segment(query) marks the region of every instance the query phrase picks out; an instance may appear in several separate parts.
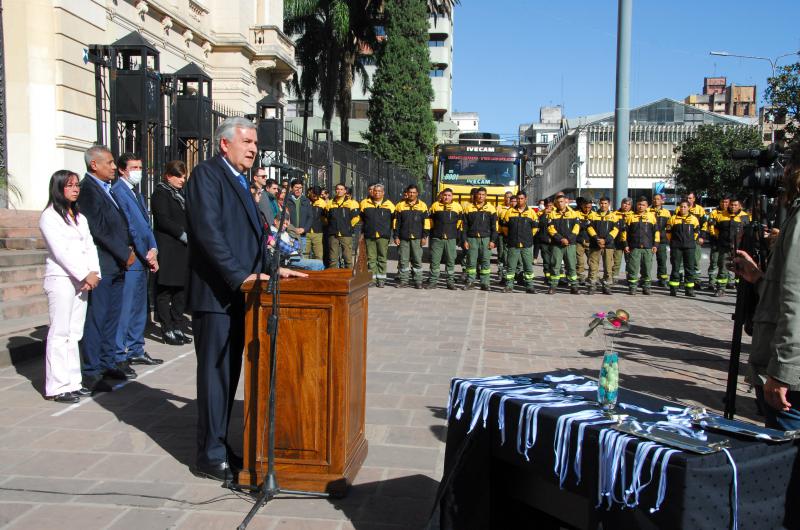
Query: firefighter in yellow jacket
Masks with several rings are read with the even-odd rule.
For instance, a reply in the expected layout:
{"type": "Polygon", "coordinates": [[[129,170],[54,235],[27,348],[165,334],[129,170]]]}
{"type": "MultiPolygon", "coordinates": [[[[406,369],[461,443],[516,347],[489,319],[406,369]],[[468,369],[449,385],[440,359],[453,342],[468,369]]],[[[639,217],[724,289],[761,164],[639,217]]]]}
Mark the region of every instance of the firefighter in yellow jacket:
{"type": "Polygon", "coordinates": [[[347,197],[347,187],[341,183],[335,186],[335,195],[328,203],[326,209],[326,215],[328,230],[329,260],[328,268],[335,268],[340,266],[340,257],[344,259],[347,268],[353,269],[353,238],[354,228],[360,221],[358,202],[347,197]]]}
{"type": "Polygon", "coordinates": [[[450,291],[456,289],[454,277],[457,243],[461,240],[462,220],[462,208],[460,204],[453,202],[453,192],[449,187],[440,192],[439,198],[431,207],[429,211],[431,247],[431,255],[430,276],[427,288],[436,288],[439,276],[442,259],[444,256],[447,287],[450,291]]]}
{"type": "Polygon", "coordinates": [[[610,200],[607,196],[599,199],[599,208],[597,212],[592,212],[589,216],[589,224],[587,231],[590,243],[589,254],[589,270],[587,294],[593,295],[597,284],[600,262],[603,262],[602,294],[610,295],[613,282],[613,275],[615,240],[619,232],[619,216],[617,212],[610,209],[610,200]]]}
{"type": "Polygon", "coordinates": [[[533,260],[533,250],[534,238],[538,229],[538,214],[527,205],[527,194],[520,190],[517,194],[517,205],[513,208],[508,208],[505,212],[502,224],[502,229],[506,238],[509,265],[506,271],[504,292],[513,292],[516,266],[521,260],[526,287],[526,292],[532,294],[536,292],[534,283],[533,260]]]}
{"type": "Polygon", "coordinates": [[[728,271],[728,265],[731,261],[737,235],[750,221],[749,215],[741,209],[741,201],[735,197],[730,199],[728,206],[724,212],[720,212],[716,215],[710,231],[717,247],[717,270],[715,295],[719,297],[723,296],[725,288],[733,284],[728,271]]]}
{"type": "Polygon", "coordinates": [[[639,197],[636,203],[636,211],[626,219],[626,229],[623,235],[627,257],[626,269],[629,291],[629,295],[635,295],[641,272],[642,290],[643,294],[650,295],[650,285],[651,281],[650,272],[653,256],[657,252],[657,248],[660,238],[655,215],[648,210],[648,203],[646,197],[639,197]]]}
{"type": "Polygon", "coordinates": [[[368,268],[373,274],[376,287],[381,288],[385,286],[387,266],[389,241],[392,235],[392,224],[395,207],[393,203],[384,197],[385,190],[383,185],[379,183],[372,186],[369,198],[362,200],[360,204],[361,220],[363,227],[362,231],[365,240],[368,268]]]}
{"type": "Polygon", "coordinates": [[[684,199],[679,204],[678,209],[668,222],[666,230],[670,244],[671,274],[669,282],[670,296],[676,296],[680,284],[681,268],[684,270],[685,295],[689,297],[695,297],[695,252],[700,226],[696,216],[690,213],[689,202],[684,199]]]}
{"type": "Polygon", "coordinates": [[[491,259],[492,249],[496,247],[497,235],[497,213],[495,207],[486,201],[486,190],[483,186],[476,189],[472,196],[472,201],[463,208],[462,219],[463,219],[462,246],[466,252],[466,270],[467,276],[465,290],[472,288],[478,275],[480,279],[480,285],[482,290],[488,291],[490,287],[491,259]]]}
{"type": "MultiPolygon", "coordinates": [[[[566,195],[558,194],[555,199],[555,206],[546,217],[546,226],[551,239],[551,258],[553,267],[550,279],[550,287],[547,294],[555,294],[560,279],[566,276],[572,294],[578,294],[578,282],[576,270],[576,239],[580,229],[578,214],[568,206],[566,195]]],[[[540,230],[542,225],[540,219],[540,230]]]]}
{"type": "Polygon", "coordinates": [[[411,184],[406,188],[403,200],[396,205],[394,220],[394,232],[395,244],[399,247],[398,256],[398,288],[407,287],[409,279],[412,275],[416,289],[422,288],[423,283],[422,266],[423,248],[427,242],[430,226],[430,222],[428,218],[428,209],[425,203],[418,198],[419,192],[417,185],[411,184]]]}
{"type": "Polygon", "coordinates": [[[657,193],[653,195],[653,206],[648,210],[655,215],[659,234],[659,242],[657,246],[656,258],[657,268],[656,272],[657,278],[657,284],[661,287],[666,287],[669,277],[667,263],[668,265],[668,242],[666,236],[666,226],[672,214],[663,207],[664,199],[662,194],[657,193]]]}

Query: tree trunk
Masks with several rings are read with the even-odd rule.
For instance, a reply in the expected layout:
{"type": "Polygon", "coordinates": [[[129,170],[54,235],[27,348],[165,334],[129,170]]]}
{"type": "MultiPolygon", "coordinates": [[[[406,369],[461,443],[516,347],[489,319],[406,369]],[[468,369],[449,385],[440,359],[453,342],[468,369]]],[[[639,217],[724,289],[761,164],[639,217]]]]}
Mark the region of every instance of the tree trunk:
{"type": "Polygon", "coordinates": [[[356,52],[352,49],[346,49],[342,56],[343,67],[341,72],[339,96],[340,130],[340,140],[345,143],[349,143],[349,118],[352,99],[353,71],[356,58],[356,52]]]}

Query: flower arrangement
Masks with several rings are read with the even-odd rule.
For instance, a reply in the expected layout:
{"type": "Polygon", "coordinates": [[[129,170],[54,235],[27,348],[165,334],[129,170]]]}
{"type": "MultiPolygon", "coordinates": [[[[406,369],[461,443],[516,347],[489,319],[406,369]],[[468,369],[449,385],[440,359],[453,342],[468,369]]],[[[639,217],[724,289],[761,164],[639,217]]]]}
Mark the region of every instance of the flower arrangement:
{"type": "Polygon", "coordinates": [[[594,313],[584,336],[589,337],[597,328],[602,328],[604,344],[606,350],[613,351],[613,340],[616,335],[630,330],[630,315],[625,309],[619,309],[615,311],[600,312],[594,313]]]}
{"type": "Polygon", "coordinates": [[[598,402],[603,409],[610,412],[614,409],[617,401],[619,384],[619,372],[618,355],[613,348],[613,340],[616,335],[629,330],[630,314],[621,308],[616,311],[602,312],[595,313],[585,333],[586,337],[590,336],[595,329],[602,328],[604,342],[606,347],[598,379],[598,402]],[[607,341],[610,341],[610,348],[607,341]]]}

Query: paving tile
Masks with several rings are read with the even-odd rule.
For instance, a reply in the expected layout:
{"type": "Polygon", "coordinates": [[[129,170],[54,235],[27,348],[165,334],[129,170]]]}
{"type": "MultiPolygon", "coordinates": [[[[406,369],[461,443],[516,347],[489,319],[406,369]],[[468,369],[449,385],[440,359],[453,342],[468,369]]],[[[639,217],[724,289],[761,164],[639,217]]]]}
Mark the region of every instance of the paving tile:
{"type": "Polygon", "coordinates": [[[6,502],[5,493],[3,498],[4,502],[0,502],[0,527],[6,528],[9,524],[22,515],[36,507],[32,502],[28,503],[6,502]]]}
{"type": "Polygon", "coordinates": [[[78,474],[77,476],[81,478],[92,478],[102,480],[113,478],[118,478],[126,480],[135,479],[162,457],[153,455],[139,455],[131,454],[127,455],[111,454],[102,459],[95,464],[78,474]]]}
{"type": "Polygon", "coordinates": [[[154,509],[133,508],[128,510],[119,518],[106,528],[106,530],[119,530],[168,529],[175,528],[178,522],[184,515],[182,511],[176,510],[154,509]]]}
{"type": "Polygon", "coordinates": [[[439,454],[438,450],[426,448],[412,447],[406,447],[374,444],[369,447],[369,452],[365,464],[372,466],[378,466],[392,468],[402,468],[433,469],[439,454]]]}
{"type": "Polygon", "coordinates": [[[46,477],[73,477],[93,465],[100,458],[98,454],[81,452],[44,450],[38,452],[34,457],[10,468],[8,472],[18,475],[46,477]]]}
{"type": "Polygon", "coordinates": [[[117,507],[106,507],[87,505],[42,504],[18,518],[9,526],[8,530],[55,529],[64,530],[80,530],[104,528],[119,516],[121,509],[117,507]]]}

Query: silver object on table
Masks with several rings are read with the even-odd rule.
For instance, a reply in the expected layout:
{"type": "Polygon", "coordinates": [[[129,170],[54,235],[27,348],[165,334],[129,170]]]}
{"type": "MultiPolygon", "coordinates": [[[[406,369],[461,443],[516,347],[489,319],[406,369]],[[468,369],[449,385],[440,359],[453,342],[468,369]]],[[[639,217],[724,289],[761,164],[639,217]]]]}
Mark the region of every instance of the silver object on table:
{"type": "Polygon", "coordinates": [[[630,421],[623,421],[611,426],[615,430],[687,451],[702,455],[715,453],[731,446],[729,440],[725,439],[720,441],[714,442],[704,441],[695,439],[670,431],[655,427],[651,427],[646,429],[636,422],[630,421]]]}
{"type": "Polygon", "coordinates": [[[696,426],[706,429],[739,435],[762,441],[783,442],[794,440],[800,438],[800,431],[796,430],[788,431],[783,431],[772,429],[750,424],[735,420],[730,420],[714,414],[710,414],[704,410],[702,414],[693,415],[693,419],[692,423],[696,426]]]}

